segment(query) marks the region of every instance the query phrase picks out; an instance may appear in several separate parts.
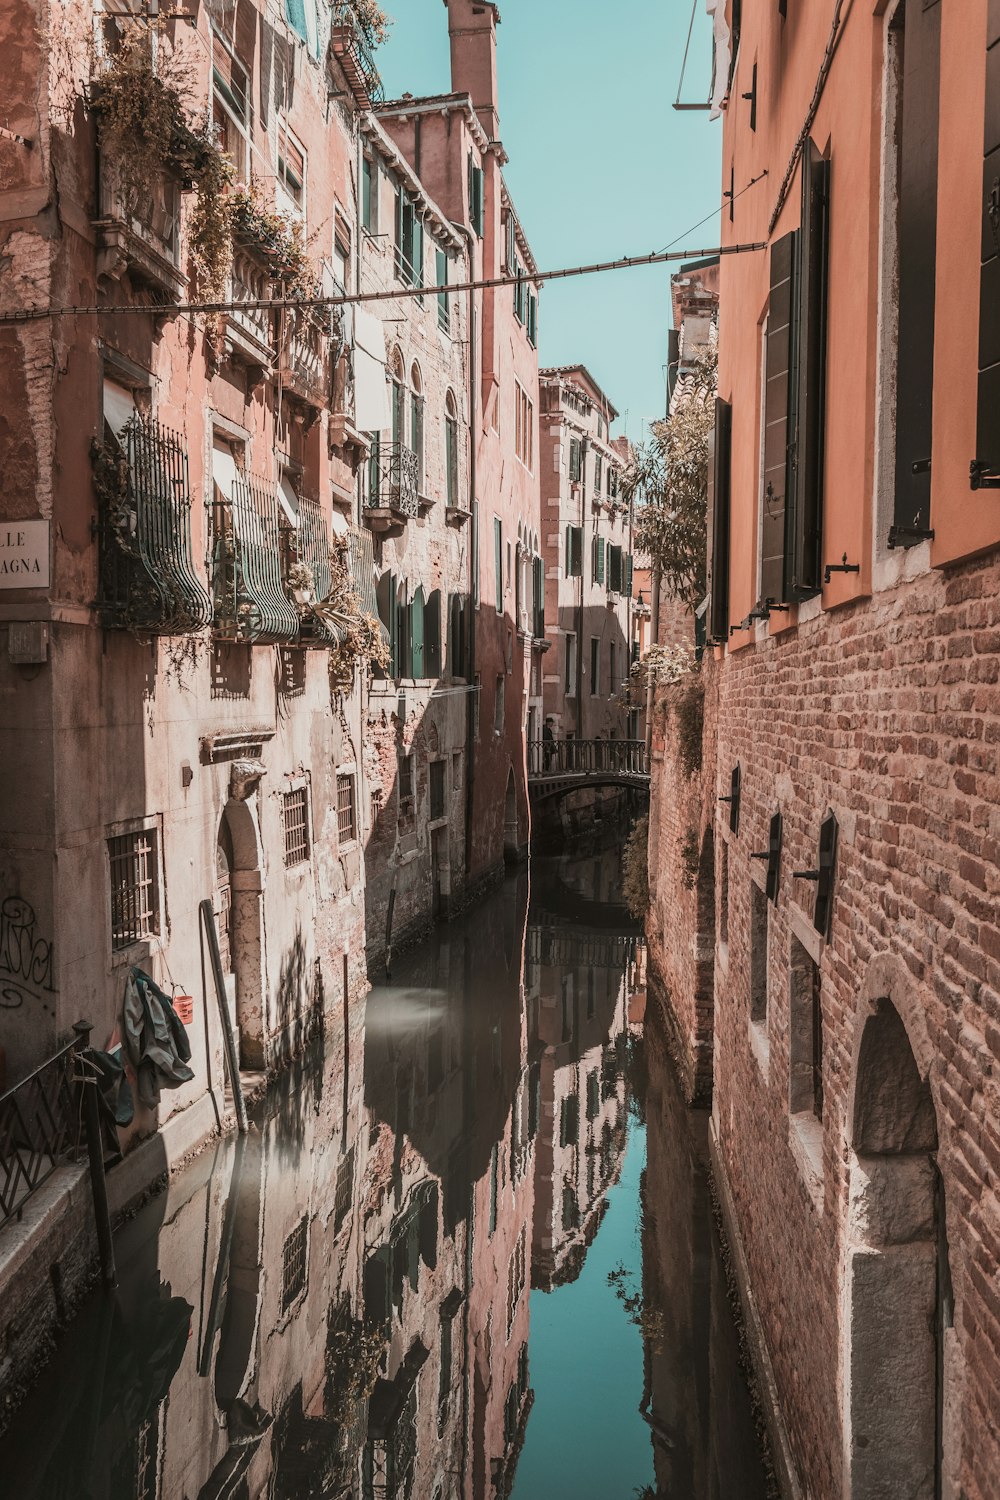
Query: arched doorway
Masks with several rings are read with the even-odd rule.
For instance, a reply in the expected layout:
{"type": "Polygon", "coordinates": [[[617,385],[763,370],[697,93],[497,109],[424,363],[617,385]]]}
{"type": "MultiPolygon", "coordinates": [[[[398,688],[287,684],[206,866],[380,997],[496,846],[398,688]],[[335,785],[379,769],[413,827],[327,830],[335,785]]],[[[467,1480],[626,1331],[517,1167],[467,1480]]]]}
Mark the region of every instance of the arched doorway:
{"type": "Polygon", "coordinates": [[[855,1500],[879,1500],[900,1494],[911,1500],[940,1500],[949,1493],[945,1486],[947,1365],[953,1315],[943,1187],[937,1164],[938,1133],[936,1113],[926,1070],[921,1071],[903,1018],[887,994],[870,1004],[858,1047],[849,1124],[852,1148],[847,1259],[845,1374],[848,1480],[845,1490],[855,1500]]]}
{"type": "Polygon", "coordinates": [[[257,829],[253,814],[246,801],[231,797],[226,805],[217,834],[215,911],[225,974],[233,976],[227,987],[239,1040],[241,1068],[259,1070],[265,1066],[266,994],[263,931],[262,881],[257,829]]]}
{"type": "Polygon", "coordinates": [[[517,862],[519,855],[518,822],[516,789],[513,769],[509,768],[505,800],[504,821],[504,850],[505,860],[508,864],[517,862]]]}

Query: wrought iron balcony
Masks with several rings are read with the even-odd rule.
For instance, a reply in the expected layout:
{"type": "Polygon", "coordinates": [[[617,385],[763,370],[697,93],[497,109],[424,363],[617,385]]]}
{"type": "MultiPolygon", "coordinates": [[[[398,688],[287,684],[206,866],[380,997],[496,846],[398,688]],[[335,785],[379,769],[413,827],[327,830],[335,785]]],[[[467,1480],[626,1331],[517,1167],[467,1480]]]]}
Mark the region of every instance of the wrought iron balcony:
{"type": "MultiPolygon", "coordinates": [[[[233,306],[226,314],[226,338],[230,353],[243,363],[266,373],[270,371],[275,360],[272,314],[269,310],[233,306]]],[[[240,247],[235,246],[227,299],[236,304],[264,300],[272,294],[271,275],[240,247]]]]}
{"type": "Polygon", "coordinates": [[[157,289],[173,299],[179,298],[188,282],[180,263],[180,183],[166,171],[140,185],[133,184],[112,157],[102,152],[99,177],[99,212],[95,224],[98,246],[97,275],[117,281],[126,270],[131,277],[157,289]]]}
{"type": "Polygon", "coordinates": [[[369,457],[366,507],[371,511],[388,511],[406,517],[416,517],[419,513],[418,484],[418,462],[416,452],[401,443],[385,444],[375,441],[369,457]]]}
{"type": "Polygon", "coordinates": [[[299,616],[284,590],[277,494],[274,484],[245,474],[237,474],[230,499],[213,502],[213,572],[216,636],[242,644],[293,643],[299,638],[299,616]]]}
{"type": "Polygon", "coordinates": [[[299,566],[307,570],[312,580],[307,592],[310,597],[303,598],[301,606],[301,629],[302,643],[307,646],[324,647],[336,646],[344,640],[345,632],[331,620],[310,609],[312,603],[336,603],[332,598],[334,587],[329,526],[317,501],[301,498],[300,502],[298,543],[297,548],[299,566]]]}
{"type": "Polygon", "coordinates": [[[384,88],[374,58],[370,42],[350,0],[338,0],[333,13],[330,43],[330,53],[339,63],[357,105],[362,108],[372,108],[384,102],[384,88]]]}
{"type": "Polygon", "coordinates": [[[193,564],[191,533],[191,497],[186,443],[183,436],[136,414],[116,437],[107,426],[105,444],[95,450],[95,477],[101,503],[99,510],[100,578],[98,606],[104,625],[152,635],[180,635],[203,628],[212,618],[212,601],[193,564]]]}
{"type": "Polygon", "coordinates": [[[311,406],[321,407],[326,404],[330,393],[330,356],[329,319],[324,320],[323,313],[297,312],[294,323],[286,337],[281,354],[281,386],[311,406]]]}

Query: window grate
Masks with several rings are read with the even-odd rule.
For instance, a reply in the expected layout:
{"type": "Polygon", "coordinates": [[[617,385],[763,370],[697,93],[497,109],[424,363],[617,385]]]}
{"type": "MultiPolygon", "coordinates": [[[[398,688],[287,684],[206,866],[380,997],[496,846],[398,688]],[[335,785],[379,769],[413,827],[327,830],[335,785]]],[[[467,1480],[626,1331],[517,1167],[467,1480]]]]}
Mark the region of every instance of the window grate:
{"type": "Polygon", "coordinates": [[[356,839],[356,825],[354,783],[354,777],[350,773],[337,776],[337,800],[338,838],[341,845],[356,839]]]}
{"type": "Polygon", "coordinates": [[[309,845],[307,811],[307,789],[303,787],[283,794],[283,818],[285,845],[285,865],[290,867],[305,861],[309,858],[309,845]]]}
{"type": "Polygon", "coordinates": [[[111,894],[112,945],[115,950],[122,950],[137,940],[159,933],[159,907],[157,834],[155,830],[143,830],[138,832],[114,837],[108,840],[111,894]]]}
{"type": "Polygon", "coordinates": [[[306,1284],[306,1260],[308,1219],[304,1216],[287,1237],[283,1247],[282,1284],[282,1298],[281,1309],[284,1314],[304,1289],[306,1284]]]}

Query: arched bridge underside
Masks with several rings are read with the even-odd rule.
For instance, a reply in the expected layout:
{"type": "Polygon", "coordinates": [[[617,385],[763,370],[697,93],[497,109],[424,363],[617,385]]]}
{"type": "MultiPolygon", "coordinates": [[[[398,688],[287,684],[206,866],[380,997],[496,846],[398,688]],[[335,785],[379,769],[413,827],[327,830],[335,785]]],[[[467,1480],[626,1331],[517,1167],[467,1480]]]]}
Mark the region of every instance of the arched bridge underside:
{"type": "Polygon", "coordinates": [[[528,790],[533,803],[585,788],[620,787],[649,791],[649,775],[646,747],[643,741],[562,740],[554,741],[537,740],[528,743],[528,790]]]}

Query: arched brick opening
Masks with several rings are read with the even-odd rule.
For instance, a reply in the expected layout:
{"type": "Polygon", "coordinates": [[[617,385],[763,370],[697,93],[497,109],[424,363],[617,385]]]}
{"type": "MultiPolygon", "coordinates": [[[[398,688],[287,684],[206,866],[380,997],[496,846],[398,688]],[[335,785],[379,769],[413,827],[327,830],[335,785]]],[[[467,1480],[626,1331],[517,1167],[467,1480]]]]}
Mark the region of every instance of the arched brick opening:
{"type": "Polygon", "coordinates": [[[848,1121],[851,1145],[849,1215],[845,1268],[845,1346],[844,1351],[845,1495],[854,1500],[881,1500],[904,1494],[912,1500],[940,1500],[953,1493],[946,1480],[949,1444],[947,1402],[953,1311],[943,1186],[937,1164],[938,1124],[925,1052],[926,1034],[918,1036],[916,1051],[900,1010],[887,993],[866,1005],[856,1051],[848,1121]]]}

